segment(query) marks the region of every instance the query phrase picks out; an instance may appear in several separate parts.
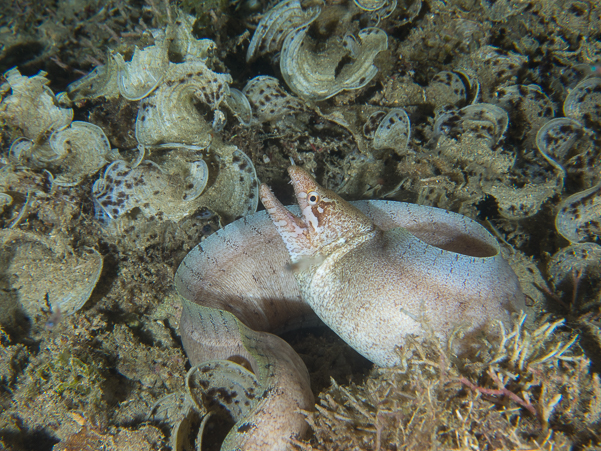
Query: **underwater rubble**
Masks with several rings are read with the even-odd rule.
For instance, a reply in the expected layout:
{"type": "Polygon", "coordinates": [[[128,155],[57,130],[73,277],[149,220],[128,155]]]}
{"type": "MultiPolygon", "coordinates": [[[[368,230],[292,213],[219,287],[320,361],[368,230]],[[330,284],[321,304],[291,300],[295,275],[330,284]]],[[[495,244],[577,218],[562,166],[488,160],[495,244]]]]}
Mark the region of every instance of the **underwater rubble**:
{"type": "MultiPolygon", "coordinates": [[[[456,357],[450,344],[434,339],[400,349],[404,364],[391,369],[372,368],[336,337],[316,330],[286,336],[308,366],[317,400],[315,410],[304,412],[311,433],[293,440],[290,449],[597,449],[601,444],[601,9],[593,0],[452,0],[230,0],[134,3],[111,0],[104,6],[79,1],[71,8],[17,2],[0,15],[0,268],[0,448],[54,450],[94,449],[191,450],[198,430],[220,430],[204,411],[201,375],[188,365],[177,330],[182,306],[173,286],[175,271],[190,249],[217,230],[259,209],[259,183],[267,183],[289,205],[286,170],[291,161],[313,173],[320,184],[348,200],[377,199],[397,200],[446,209],[478,220],[496,236],[525,293],[529,312],[514,316],[511,330],[495,323],[496,339],[484,339],[471,359],[456,357]]],[[[203,449],[220,449],[218,435],[204,439],[203,449]]]]}

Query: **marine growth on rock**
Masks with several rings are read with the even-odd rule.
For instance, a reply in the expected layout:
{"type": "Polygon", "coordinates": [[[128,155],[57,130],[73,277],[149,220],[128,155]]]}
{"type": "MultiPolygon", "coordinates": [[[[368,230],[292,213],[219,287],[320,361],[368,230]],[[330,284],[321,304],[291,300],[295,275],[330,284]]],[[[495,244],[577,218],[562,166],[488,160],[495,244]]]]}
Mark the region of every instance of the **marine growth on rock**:
{"type": "Polygon", "coordinates": [[[601,344],[601,196],[601,9],[595,1],[335,0],[219,0],[170,2],[41,2],[8,2],[0,17],[0,383],[0,448],[27,449],[32,430],[42,449],[166,449],[213,448],[270,449],[582,449],[599,446],[601,384],[597,373],[601,344]]]}

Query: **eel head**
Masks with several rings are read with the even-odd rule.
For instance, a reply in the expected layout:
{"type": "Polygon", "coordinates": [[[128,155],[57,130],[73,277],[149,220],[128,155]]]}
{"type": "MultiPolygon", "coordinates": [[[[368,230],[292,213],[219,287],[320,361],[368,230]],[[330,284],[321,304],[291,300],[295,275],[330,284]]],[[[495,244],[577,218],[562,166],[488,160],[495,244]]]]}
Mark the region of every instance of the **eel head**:
{"type": "Polygon", "coordinates": [[[267,185],[263,184],[260,189],[261,200],[285,243],[293,263],[297,263],[306,258],[325,257],[338,248],[344,245],[355,238],[371,234],[375,231],[376,227],[370,219],[335,193],[318,185],[314,178],[305,170],[298,166],[290,166],[288,170],[301,213],[300,217],[296,216],[283,206],[267,185]]]}

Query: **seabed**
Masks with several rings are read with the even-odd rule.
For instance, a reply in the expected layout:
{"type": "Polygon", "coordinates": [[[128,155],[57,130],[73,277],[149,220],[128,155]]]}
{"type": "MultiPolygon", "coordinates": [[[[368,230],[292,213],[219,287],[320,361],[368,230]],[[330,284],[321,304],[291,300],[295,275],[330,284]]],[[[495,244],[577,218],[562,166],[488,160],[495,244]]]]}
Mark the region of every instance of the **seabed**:
{"type": "MultiPolygon", "coordinates": [[[[300,5],[309,24],[296,51],[268,33],[247,60],[254,33],[278,2],[265,0],[56,2],[5,1],[0,8],[0,113],[0,450],[192,450],[200,419],[190,421],[190,434],[172,429],[182,417],[179,407],[189,365],[177,331],[182,305],[172,282],[178,265],[194,246],[218,229],[258,208],[258,181],[270,185],[285,205],[294,202],[286,171],[292,161],[313,173],[320,184],[348,199],[389,199],[444,208],[479,221],[500,240],[504,255],[520,279],[529,311],[515,316],[511,325],[490,324],[496,336],[483,339],[478,354],[457,359],[449,344],[431,338],[400,349],[405,364],[394,368],[376,368],[326,328],[300,330],[283,335],[308,365],[317,408],[306,414],[310,432],[289,445],[298,450],[505,449],[601,449],[601,7],[594,0],[393,0],[307,0],[300,5]],[[130,65],[125,88],[98,74],[82,84],[72,84],[101,65],[108,74],[115,60],[130,65]],[[197,98],[184,90],[188,52],[195,52],[197,98]],[[176,120],[156,123],[142,114],[157,106],[167,108],[176,120]],[[331,83],[311,85],[320,69],[334,74],[331,83]],[[145,67],[156,80],[152,87],[134,79],[145,67]],[[173,399],[173,407],[155,410],[166,399],[173,399]]],[[[203,449],[219,449],[225,426],[216,420],[206,428],[203,449]]]]}

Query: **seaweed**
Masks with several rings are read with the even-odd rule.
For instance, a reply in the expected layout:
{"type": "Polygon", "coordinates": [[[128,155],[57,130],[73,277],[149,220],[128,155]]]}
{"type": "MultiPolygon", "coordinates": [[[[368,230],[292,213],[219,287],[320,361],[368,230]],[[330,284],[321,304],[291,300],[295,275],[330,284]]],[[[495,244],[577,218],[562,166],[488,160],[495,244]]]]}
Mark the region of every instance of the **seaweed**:
{"type": "Polygon", "coordinates": [[[598,446],[601,439],[597,431],[601,423],[601,383],[599,375],[589,373],[590,362],[577,344],[578,337],[565,330],[563,319],[551,320],[547,316],[529,325],[524,313],[514,318],[513,329],[507,330],[498,322],[500,332],[497,338],[483,341],[470,359],[459,359],[451,353],[452,339],[443,347],[435,336],[422,343],[416,340],[400,351],[405,364],[394,368],[376,368],[362,385],[339,386],[333,379],[330,388],[321,394],[315,412],[305,412],[315,436],[306,442],[295,441],[295,447],[300,450],[385,449],[544,449],[598,446]]]}

